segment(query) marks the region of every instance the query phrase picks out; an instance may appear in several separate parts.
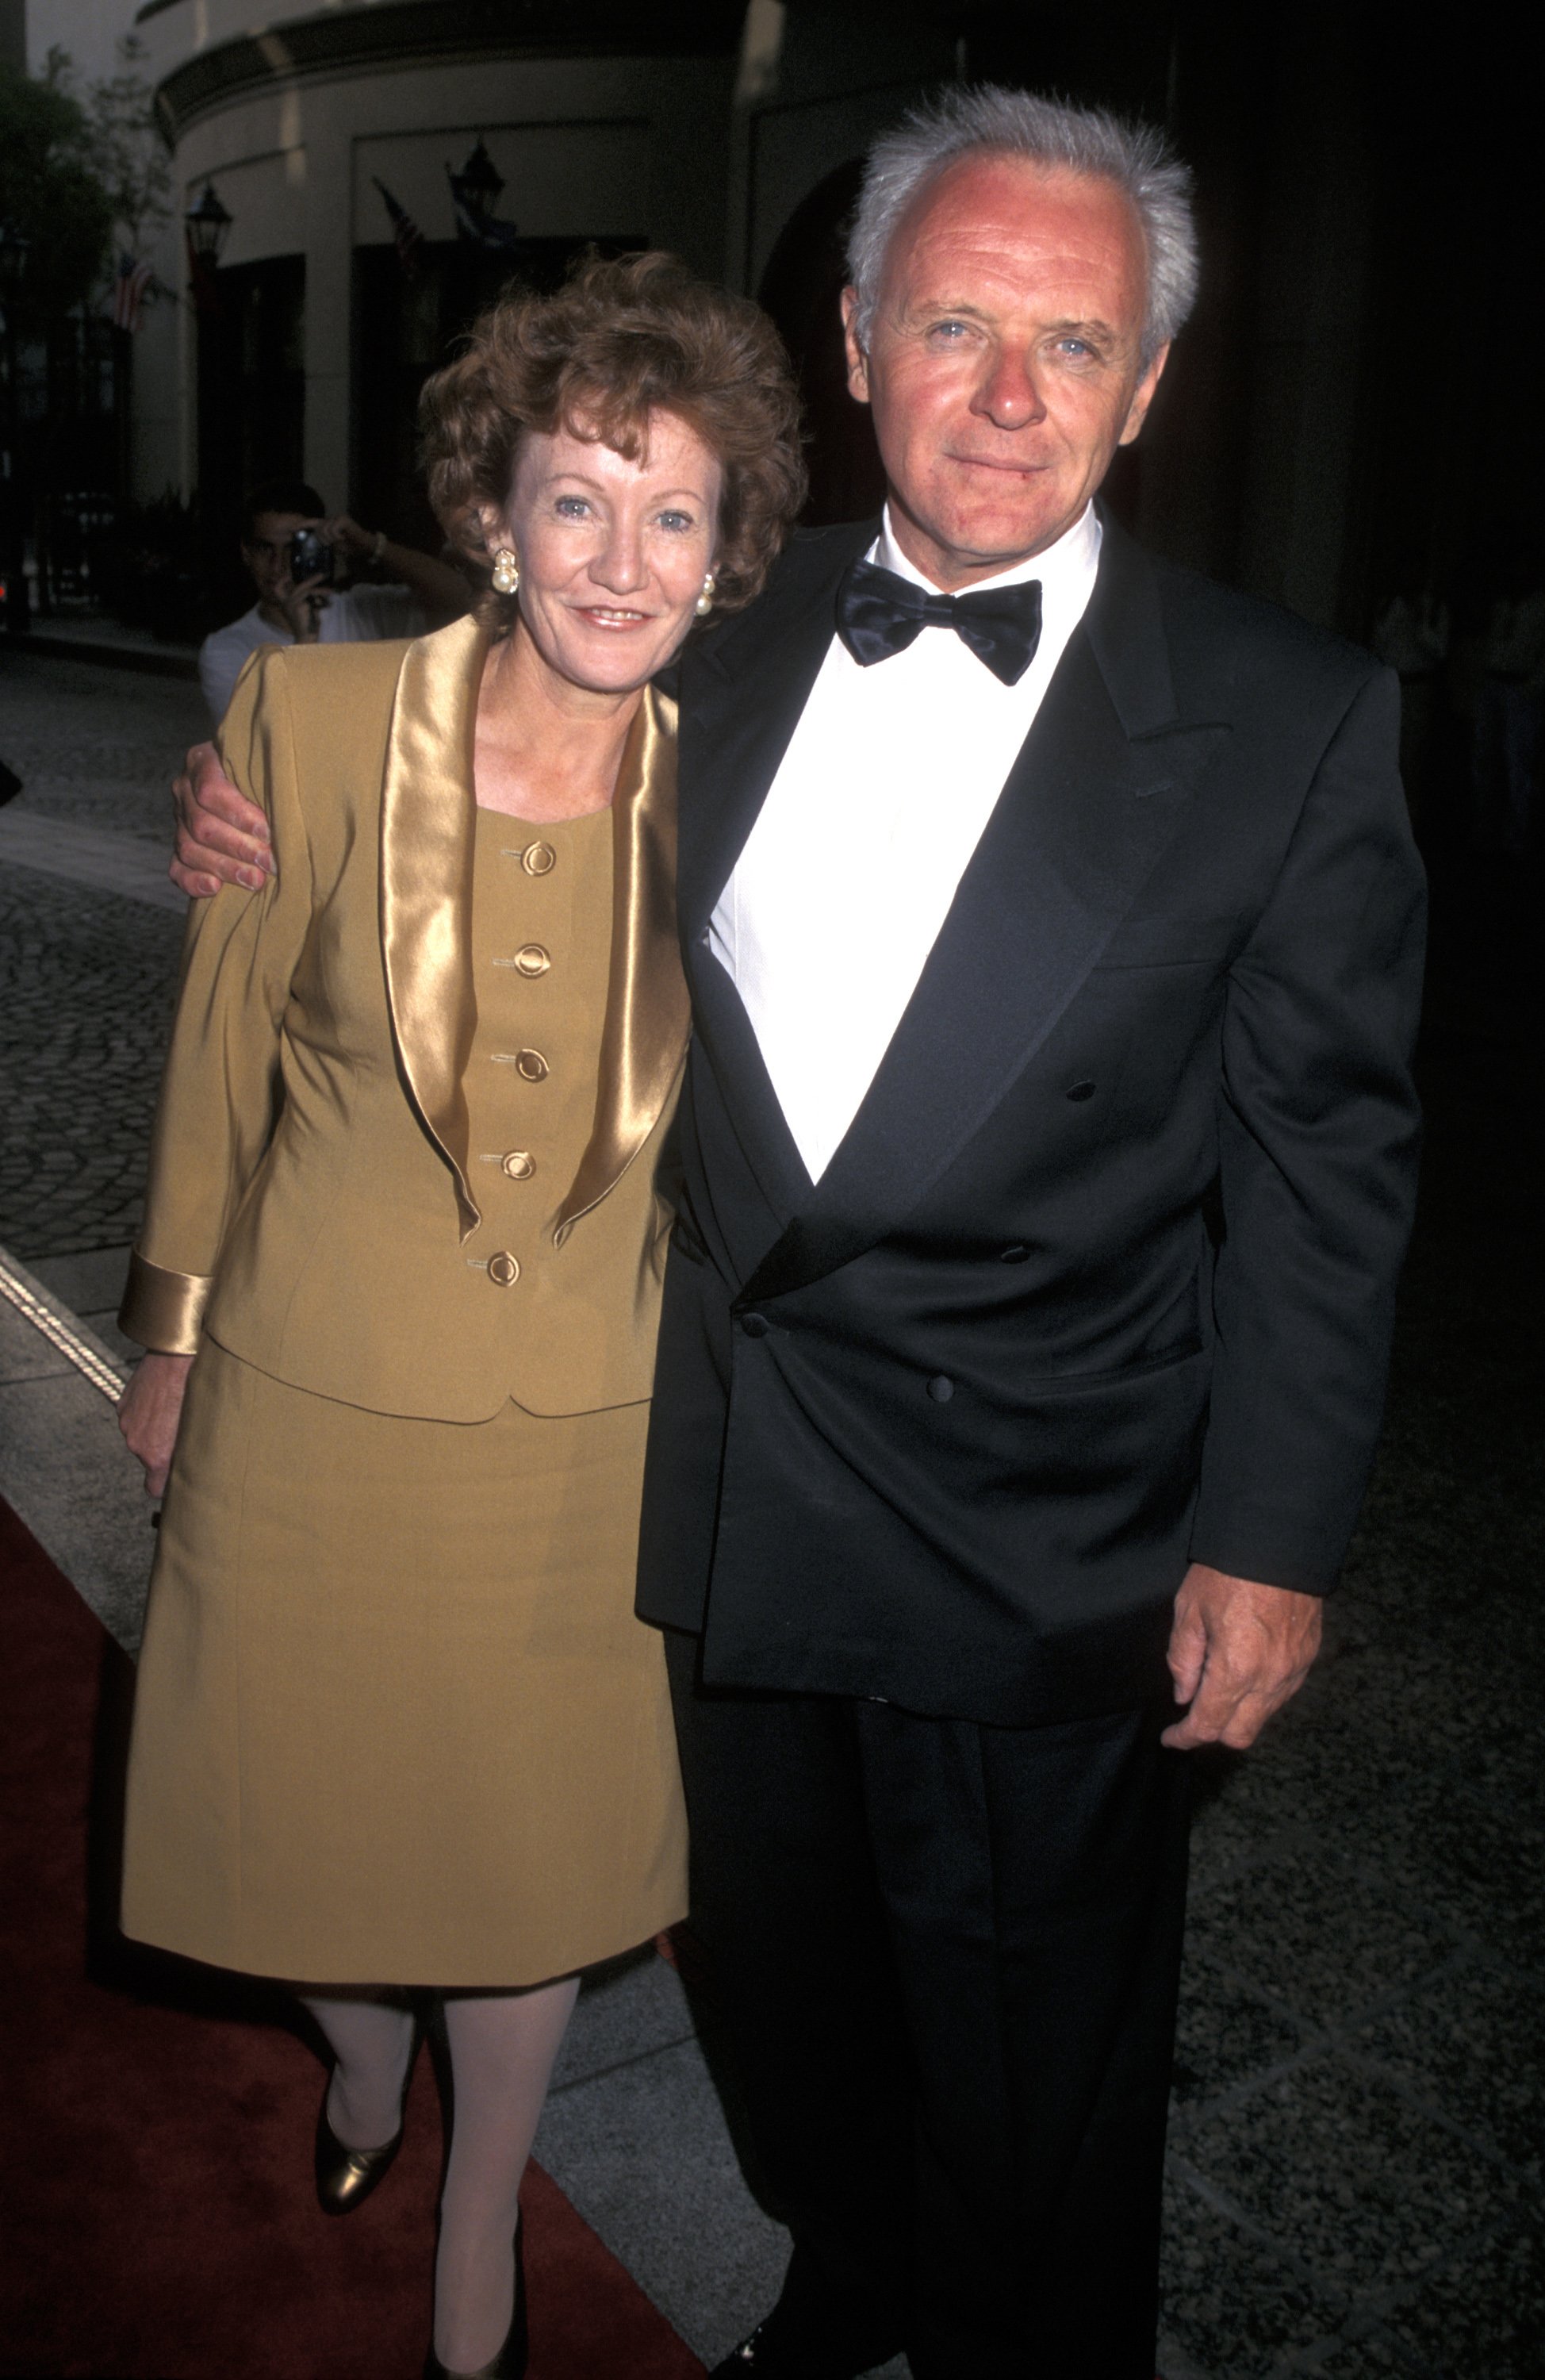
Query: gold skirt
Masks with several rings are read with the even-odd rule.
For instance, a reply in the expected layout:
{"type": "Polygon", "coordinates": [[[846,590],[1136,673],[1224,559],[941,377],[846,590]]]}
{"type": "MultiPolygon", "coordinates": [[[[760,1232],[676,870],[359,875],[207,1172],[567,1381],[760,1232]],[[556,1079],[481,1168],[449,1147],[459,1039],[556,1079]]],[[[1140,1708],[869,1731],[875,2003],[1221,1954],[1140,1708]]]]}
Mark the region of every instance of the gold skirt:
{"type": "Polygon", "coordinates": [[[509,1404],[489,1423],[466,1425],[381,1415],[314,1396],[254,1371],[206,1339],[192,1371],[152,1581],[130,1757],[122,1922],[128,1935],[206,1961],[305,1983],[501,1987],[535,1984],[629,1949],[685,1913],[685,1830],[660,1640],[632,1610],[646,1403],[547,1419],[509,1404]]]}

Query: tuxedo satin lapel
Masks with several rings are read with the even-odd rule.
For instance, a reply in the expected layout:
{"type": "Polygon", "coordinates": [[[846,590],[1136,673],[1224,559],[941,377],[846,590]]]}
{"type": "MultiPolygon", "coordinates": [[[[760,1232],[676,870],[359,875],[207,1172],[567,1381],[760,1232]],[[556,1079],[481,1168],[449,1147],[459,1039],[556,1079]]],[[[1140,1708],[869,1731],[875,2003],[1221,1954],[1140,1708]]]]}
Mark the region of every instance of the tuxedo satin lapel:
{"type": "Polygon", "coordinates": [[[1003,1097],[1072,1002],[1187,810],[1193,783],[1227,728],[1166,723],[1129,736],[1083,626],[1069,644],[868,1095],[810,1200],[745,1287],[746,1299],[772,1296],[819,1277],[875,1243],[925,1194],[1003,1097]]]}
{"type": "Polygon", "coordinates": [[[648,688],[627,739],[613,803],[613,916],[610,975],[595,1124],[573,1182],[554,1220],[554,1242],[560,1245],[575,1221],[605,1197],[652,1133],[681,1069],[691,1025],[676,928],[677,793],[676,705],[648,688]]]}
{"type": "Polygon", "coordinates": [[[836,590],[844,569],[875,540],[875,524],[856,524],[851,530],[824,539],[811,568],[795,568],[805,557],[792,556],[786,580],[716,642],[707,642],[683,671],[681,726],[681,855],[678,885],[682,933],[690,943],[704,932],[774,779],[835,633],[836,590]]]}
{"type": "Polygon", "coordinates": [[[462,1081],[477,1022],[470,941],[476,814],[473,767],[476,708],[488,639],[475,622],[465,619],[410,645],[400,674],[391,726],[381,805],[380,927],[392,1029],[404,1075],[418,1116],[452,1168],[464,1240],[481,1220],[468,1179],[468,1117],[462,1081]]]}

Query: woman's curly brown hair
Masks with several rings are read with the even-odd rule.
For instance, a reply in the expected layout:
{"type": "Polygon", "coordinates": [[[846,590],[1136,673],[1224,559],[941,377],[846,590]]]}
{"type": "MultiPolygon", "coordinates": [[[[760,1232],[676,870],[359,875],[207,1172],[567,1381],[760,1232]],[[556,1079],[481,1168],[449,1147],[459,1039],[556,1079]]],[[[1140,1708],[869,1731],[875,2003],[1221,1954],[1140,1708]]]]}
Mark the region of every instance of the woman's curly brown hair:
{"type": "MultiPolygon", "coordinates": [[[[421,452],[434,510],[454,543],[486,560],[478,509],[507,505],[522,432],[568,430],[638,459],[651,413],[663,408],[686,422],[718,458],[723,472],[715,609],[740,609],[758,593],[803,499],[806,482],[799,439],[799,400],[789,359],[772,325],[757,306],[699,278],[669,253],[652,251],[612,261],[590,253],[553,296],[509,290],[475,323],[463,354],[427,382],[420,401],[421,452]]],[[[479,613],[499,633],[512,627],[518,601],[489,591],[479,613]]]]}

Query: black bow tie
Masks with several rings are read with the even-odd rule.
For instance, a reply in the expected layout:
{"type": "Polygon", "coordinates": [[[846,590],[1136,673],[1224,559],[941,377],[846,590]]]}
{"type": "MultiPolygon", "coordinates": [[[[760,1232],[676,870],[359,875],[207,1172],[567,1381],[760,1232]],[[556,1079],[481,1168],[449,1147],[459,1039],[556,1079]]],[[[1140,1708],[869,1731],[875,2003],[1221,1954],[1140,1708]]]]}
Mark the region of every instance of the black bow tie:
{"type": "Polygon", "coordinates": [[[972,590],[958,596],[932,592],[883,568],[860,559],[850,566],[839,584],[837,603],[837,632],[859,666],[867,667],[908,648],[926,625],[952,628],[1004,685],[1016,685],[1034,656],[1041,632],[1041,583],[1033,580],[995,589],[972,590]]]}

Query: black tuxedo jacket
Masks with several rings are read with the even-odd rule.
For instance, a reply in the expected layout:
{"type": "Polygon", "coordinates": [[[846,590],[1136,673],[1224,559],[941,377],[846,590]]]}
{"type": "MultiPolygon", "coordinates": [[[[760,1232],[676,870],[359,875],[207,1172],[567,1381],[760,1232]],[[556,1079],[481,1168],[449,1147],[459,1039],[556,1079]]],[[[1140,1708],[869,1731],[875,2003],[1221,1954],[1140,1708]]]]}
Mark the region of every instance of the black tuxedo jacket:
{"type": "Polygon", "coordinates": [[[1333,1585],[1361,1497],[1380,1422],[1395,1281],[1411,1213],[1419,1122],[1408,1071],[1419,989],[1423,893],[1396,771],[1398,688],[1365,654],[1274,609],[1153,560],[1107,521],[1097,582],[869,1093],[820,1183],[812,1186],[783,1119],[737,990],[707,946],[708,918],[763,802],[827,647],[839,574],[875,534],[872,524],[799,535],[758,603],[690,652],[681,671],[679,911],[696,1028],[677,1134],[679,1218],[666,1284],[642,1532],[641,1614],[703,1633],[706,1682],[882,1697],[922,1712],[1020,1725],[1122,1706],[1163,1691],[1172,1600],[1189,1560],[1308,1592],[1333,1585]]]}

